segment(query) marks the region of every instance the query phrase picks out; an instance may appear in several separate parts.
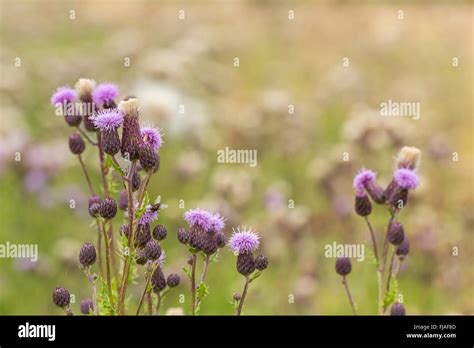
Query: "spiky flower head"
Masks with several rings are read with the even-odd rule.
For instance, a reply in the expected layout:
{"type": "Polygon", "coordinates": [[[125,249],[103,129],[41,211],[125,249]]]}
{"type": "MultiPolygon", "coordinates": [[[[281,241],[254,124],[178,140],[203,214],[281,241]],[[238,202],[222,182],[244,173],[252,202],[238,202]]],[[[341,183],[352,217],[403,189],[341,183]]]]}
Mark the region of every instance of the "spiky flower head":
{"type": "Polygon", "coordinates": [[[113,131],[117,129],[123,122],[124,118],[123,114],[117,109],[107,109],[96,112],[90,118],[93,122],[95,127],[103,131],[113,131]]]}
{"type": "Polygon", "coordinates": [[[398,185],[400,187],[404,189],[414,189],[418,186],[419,182],[419,179],[415,172],[409,169],[403,168],[396,170],[394,174],[394,179],[398,185]]]}
{"type": "Polygon", "coordinates": [[[92,94],[92,98],[95,104],[96,104],[102,107],[105,103],[105,105],[110,105],[115,99],[118,95],[118,88],[114,85],[110,83],[103,83],[99,85],[93,90],[92,94]]]}
{"type": "Polygon", "coordinates": [[[163,142],[162,137],[162,133],[161,135],[160,129],[151,127],[141,127],[140,131],[142,139],[144,144],[152,147],[154,151],[157,151],[161,146],[163,142]]]}
{"type": "Polygon", "coordinates": [[[376,175],[373,171],[366,169],[362,169],[354,178],[353,182],[353,186],[356,190],[356,194],[359,195],[363,195],[364,190],[367,185],[375,182],[376,175]]]}
{"type": "Polygon", "coordinates": [[[211,225],[213,218],[212,214],[208,211],[197,208],[198,209],[192,209],[184,213],[184,218],[188,223],[191,228],[199,228],[205,231],[210,231],[211,225]]]}
{"type": "Polygon", "coordinates": [[[94,80],[85,78],[80,78],[75,85],[75,88],[78,94],[80,99],[83,101],[91,101],[92,99],[91,94],[92,96],[92,92],[96,85],[96,83],[94,80]]]}
{"type": "Polygon", "coordinates": [[[238,227],[233,233],[229,241],[229,247],[235,254],[239,254],[250,253],[258,249],[259,245],[259,235],[254,230],[243,227],[242,230],[238,227]]]}
{"type": "Polygon", "coordinates": [[[77,98],[77,93],[72,89],[66,86],[62,86],[64,87],[59,87],[52,97],[51,100],[52,105],[55,106],[59,104],[69,103],[75,101],[77,98]]]}
{"type": "Polygon", "coordinates": [[[418,168],[420,162],[421,152],[418,148],[414,147],[405,146],[398,152],[395,162],[398,169],[405,168],[415,170],[418,168]]]}

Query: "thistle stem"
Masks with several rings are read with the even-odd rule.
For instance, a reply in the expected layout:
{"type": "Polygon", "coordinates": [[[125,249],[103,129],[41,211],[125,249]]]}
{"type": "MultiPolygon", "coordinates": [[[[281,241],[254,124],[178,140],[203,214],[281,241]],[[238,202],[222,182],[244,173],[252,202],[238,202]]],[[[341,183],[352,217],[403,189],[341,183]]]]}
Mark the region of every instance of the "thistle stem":
{"type": "Polygon", "coordinates": [[[90,267],[87,267],[84,271],[91,285],[92,291],[92,297],[94,312],[97,317],[99,315],[98,311],[97,302],[97,294],[96,283],[94,277],[90,272],[90,267]]]}
{"type": "Polygon", "coordinates": [[[245,283],[241,298],[239,302],[238,309],[237,307],[236,315],[239,316],[241,315],[244,302],[245,299],[247,294],[249,283],[250,283],[249,278],[248,276],[245,276],[245,283]]]}
{"type": "Polygon", "coordinates": [[[153,313],[153,309],[152,304],[153,306],[151,293],[149,290],[147,293],[148,312],[148,316],[149,315],[151,316],[153,313]]]}
{"type": "Polygon", "coordinates": [[[352,296],[350,291],[349,288],[346,276],[343,276],[343,281],[342,283],[344,284],[347,295],[352,309],[354,315],[357,315],[355,304],[354,304],[352,296]]]}
{"type": "Polygon", "coordinates": [[[78,157],[80,163],[89,188],[91,195],[94,195],[95,193],[94,189],[93,188],[91,180],[84,162],[83,161],[81,154],[79,154],[78,157]]]}
{"type": "MultiPolygon", "coordinates": [[[[201,283],[204,283],[206,278],[210,261],[210,257],[211,256],[207,255],[206,256],[204,259],[204,266],[203,271],[201,275],[201,283]]],[[[199,306],[201,302],[202,299],[198,299],[196,305],[196,311],[199,306]]]]}
{"type": "Polygon", "coordinates": [[[105,222],[102,226],[102,230],[105,244],[106,256],[106,275],[108,294],[111,306],[114,307],[113,296],[112,292],[111,279],[110,258],[110,247],[108,237],[105,230],[105,222]]]}
{"type": "Polygon", "coordinates": [[[161,292],[158,292],[157,295],[157,300],[158,298],[156,309],[156,313],[159,317],[160,313],[161,301],[162,299],[161,292]]]}
{"type": "Polygon", "coordinates": [[[93,141],[83,129],[79,126],[77,126],[78,131],[80,132],[82,136],[86,138],[86,140],[94,146],[97,146],[98,144],[97,142],[93,141]]]}
{"type": "Polygon", "coordinates": [[[192,266],[191,281],[192,305],[191,314],[191,315],[195,316],[196,308],[196,282],[195,280],[196,276],[196,264],[197,258],[196,254],[192,254],[192,263],[191,268],[192,266]]]}
{"type": "Polygon", "coordinates": [[[372,242],[374,253],[375,258],[378,264],[379,261],[378,256],[377,246],[374,231],[371,224],[367,216],[366,215],[365,219],[369,229],[372,241],[372,242]]]}
{"type": "Polygon", "coordinates": [[[147,274],[146,277],[146,282],[144,290],[141,296],[140,300],[136,313],[136,315],[139,315],[141,309],[145,296],[148,292],[149,282],[150,284],[151,275],[147,274]]]}

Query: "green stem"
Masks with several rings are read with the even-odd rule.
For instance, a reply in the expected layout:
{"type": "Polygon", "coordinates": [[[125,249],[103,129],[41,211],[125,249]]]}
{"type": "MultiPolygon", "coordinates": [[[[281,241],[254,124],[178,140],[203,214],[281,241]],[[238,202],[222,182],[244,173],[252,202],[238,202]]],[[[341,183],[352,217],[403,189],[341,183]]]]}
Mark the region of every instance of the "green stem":
{"type": "Polygon", "coordinates": [[[248,276],[245,276],[245,283],[241,298],[239,302],[238,309],[237,307],[236,315],[239,316],[241,315],[244,302],[245,299],[247,294],[249,283],[250,283],[249,278],[248,276]]]}
{"type": "Polygon", "coordinates": [[[351,293],[349,289],[347,280],[346,276],[343,276],[343,281],[342,283],[344,284],[347,295],[349,299],[350,304],[354,315],[357,315],[356,309],[351,293]]]}

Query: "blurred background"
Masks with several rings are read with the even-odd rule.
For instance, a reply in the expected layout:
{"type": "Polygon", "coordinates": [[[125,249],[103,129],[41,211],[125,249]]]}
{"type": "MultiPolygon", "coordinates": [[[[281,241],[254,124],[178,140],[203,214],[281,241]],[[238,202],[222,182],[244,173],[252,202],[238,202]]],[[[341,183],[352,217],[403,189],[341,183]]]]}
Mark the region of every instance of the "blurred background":
{"type": "MultiPolygon", "coordinates": [[[[165,143],[161,149],[161,168],[150,184],[150,193],[169,205],[158,220],[168,228],[169,236],[162,244],[167,254],[165,273],[180,272],[183,283],[165,299],[164,310],[183,306],[178,300],[179,294],[189,295],[189,284],[181,270],[189,254],[174,236],[177,228],[186,225],[182,217],[185,210],[198,207],[219,211],[227,220],[226,235],[239,225],[253,226],[261,235],[261,251],[270,258],[270,267],[251,286],[244,310],[245,314],[351,314],[340,276],[334,272],[334,259],[324,257],[325,244],[370,242],[365,222],[353,212],[352,177],[363,165],[377,172],[380,184],[387,185],[394,167],[393,158],[403,145],[416,146],[422,150],[421,183],[401,215],[412,249],[400,272],[399,284],[408,314],[474,314],[473,171],[473,10],[471,2],[410,2],[336,1],[111,1],[0,1],[0,33],[1,37],[0,68],[1,127],[0,132],[0,242],[39,244],[39,258],[36,264],[23,259],[0,259],[0,314],[61,314],[50,299],[55,285],[66,286],[76,297],[75,312],[82,297],[89,297],[89,285],[76,260],[81,244],[96,238],[87,209],[87,186],[76,158],[69,153],[67,137],[72,130],[55,114],[49,98],[58,86],[73,85],[81,77],[117,83],[121,96],[133,95],[139,98],[142,123],[163,128],[165,143]],[[390,100],[421,103],[421,118],[380,116],[380,103],[390,100]],[[258,150],[258,165],[216,163],[217,150],[226,148],[258,150]],[[69,200],[76,200],[76,209],[70,209],[69,200]],[[343,152],[349,153],[349,161],[343,161],[343,152]],[[15,161],[15,153],[21,153],[21,161],[15,161]],[[459,256],[453,256],[454,247],[459,248],[459,256]],[[454,151],[460,156],[453,162],[454,151]]],[[[210,295],[203,301],[202,314],[233,314],[232,293],[242,290],[244,278],[235,271],[235,256],[226,248],[209,270],[210,295]]],[[[366,256],[365,262],[355,262],[348,281],[361,314],[376,313],[377,284],[374,267],[366,256]]],[[[387,210],[375,207],[371,219],[379,235],[386,228],[387,210]]],[[[99,179],[96,154],[89,146],[84,155],[96,183],[99,179]]],[[[144,283],[129,287],[137,301],[144,283]]]]}

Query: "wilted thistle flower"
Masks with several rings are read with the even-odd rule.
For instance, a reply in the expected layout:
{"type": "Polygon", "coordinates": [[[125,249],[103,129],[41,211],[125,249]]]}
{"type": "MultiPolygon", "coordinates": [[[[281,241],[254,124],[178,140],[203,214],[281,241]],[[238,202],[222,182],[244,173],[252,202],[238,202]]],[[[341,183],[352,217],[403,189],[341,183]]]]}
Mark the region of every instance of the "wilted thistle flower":
{"type": "Polygon", "coordinates": [[[157,267],[153,273],[151,278],[151,282],[153,289],[154,292],[159,292],[165,288],[166,286],[166,280],[162,270],[161,267],[157,267]]]}
{"type": "Polygon", "coordinates": [[[265,256],[261,254],[257,256],[255,260],[255,267],[256,269],[261,271],[267,268],[268,266],[268,258],[265,256]]]}
{"type": "Polygon", "coordinates": [[[338,257],[336,260],[336,264],[335,268],[337,273],[342,276],[346,276],[347,275],[351,272],[352,268],[351,262],[349,258],[347,257],[338,257]]]}
{"type": "Polygon", "coordinates": [[[81,312],[84,314],[88,314],[95,309],[93,307],[93,303],[92,299],[88,298],[84,298],[86,299],[81,300],[80,305],[81,312]]]}
{"type": "Polygon", "coordinates": [[[122,137],[121,152],[123,157],[127,158],[131,161],[136,161],[139,157],[139,152],[140,148],[143,144],[143,142],[140,131],[138,106],[136,98],[129,98],[124,100],[119,103],[118,108],[124,115],[124,119],[122,137]]]}
{"type": "Polygon", "coordinates": [[[128,192],[124,189],[122,189],[119,194],[118,199],[118,205],[119,209],[124,210],[126,210],[128,207],[128,192]]]}
{"type": "Polygon", "coordinates": [[[358,215],[365,217],[371,214],[372,210],[372,206],[368,197],[363,190],[362,192],[357,192],[355,198],[355,210],[358,215]]]}
{"type": "Polygon", "coordinates": [[[404,146],[399,152],[396,158],[395,162],[398,169],[405,168],[412,170],[416,170],[419,166],[421,154],[421,152],[418,148],[414,147],[404,146]]]}
{"type": "Polygon", "coordinates": [[[395,245],[397,245],[401,244],[404,239],[405,234],[404,233],[404,229],[402,224],[397,221],[392,221],[389,226],[388,229],[387,238],[389,242],[395,245]]]}
{"type": "Polygon", "coordinates": [[[159,241],[163,240],[165,239],[167,235],[167,231],[164,225],[159,224],[155,226],[152,233],[154,238],[159,241]]]}
{"type": "Polygon", "coordinates": [[[167,285],[170,287],[175,287],[179,285],[180,281],[180,276],[177,274],[173,273],[169,275],[167,279],[167,285]]]}
{"type": "Polygon", "coordinates": [[[102,202],[100,206],[100,216],[105,219],[108,220],[114,218],[117,212],[117,205],[114,199],[110,197],[106,197],[102,202]]]}
{"type": "Polygon", "coordinates": [[[152,146],[148,145],[144,145],[140,147],[139,152],[139,160],[142,167],[145,171],[150,172],[156,172],[159,168],[160,162],[160,158],[157,152],[153,148],[152,146]]]}
{"type": "Polygon", "coordinates": [[[396,302],[392,305],[390,312],[390,315],[393,316],[405,316],[406,314],[405,308],[404,307],[402,303],[396,302]]]}
{"type": "Polygon", "coordinates": [[[375,179],[376,175],[372,170],[362,169],[354,178],[353,185],[356,190],[356,193],[359,194],[365,190],[376,203],[381,204],[385,202],[384,190],[379,186],[377,184],[375,179]]]}
{"type": "Polygon", "coordinates": [[[93,123],[89,118],[95,110],[95,105],[92,99],[92,92],[96,85],[95,81],[91,79],[81,78],[75,85],[75,89],[83,105],[86,112],[83,116],[84,120],[84,125],[87,131],[94,132],[96,129],[93,123]]]}
{"type": "Polygon", "coordinates": [[[90,243],[85,243],[82,247],[79,254],[79,260],[82,266],[87,267],[88,267],[94,264],[96,260],[96,250],[94,246],[90,243]]]}
{"type": "Polygon", "coordinates": [[[124,119],[123,114],[116,109],[106,109],[95,113],[90,117],[94,124],[94,126],[100,130],[102,138],[102,145],[105,153],[112,155],[112,156],[118,153],[121,145],[119,135],[117,130],[123,122],[124,119]]]}
{"type": "Polygon", "coordinates": [[[189,241],[190,237],[189,233],[186,229],[182,228],[179,228],[177,232],[177,237],[180,243],[181,242],[183,244],[187,244],[189,241]]]}
{"type": "Polygon", "coordinates": [[[70,115],[71,104],[73,104],[77,98],[77,93],[72,89],[68,87],[64,86],[57,89],[57,90],[53,95],[51,99],[52,106],[58,107],[62,107],[62,113],[65,119],[69,126],[74,126],[72,127],[78,126],[81,122],[82,117],[79,115],[73,115],[75,114],[70,115]]]}
{"type": "Polygon", "coordinates": [[[56,287],[54,291],[52,296],[54,304],[62,309],[70,304],[70,294],[68,290],[66,288],[62,287],[56,287]]]}
{"type": "Polygon", "coordinates": [[[149,146],[151,146],[154,151],[158,151],[162,144],[163,143],[162,136],[159,129],[151,127],[141,127],[140,132],[144,145],[149,146]]]}
{"type": "Polygon", "coordinates": [[[148,260],[152,260],[153,261],[158,259],[161,255],[162,250],[159,243],[153,239],[152,239],[146,243],[145,248],[145,256],[148,260]]]}
{"type": "Polygon", "coordinates": [[[83,153],[85,149],[85,143],[81,136],[78,132],[74,132],[76,133],[72,133],[69,137],[69,146],[71,153],[76,154],[74,155],[79,155],[83,153]]]}
{"type": "Polygon", "coordinates": [[[118,96],[118,88],[114,85],[110,83],[102,83],[95,88],[92,93],[92,98],[95,104],[100,107],[104,109],[116,108],[115,98],[118,96]]]}

